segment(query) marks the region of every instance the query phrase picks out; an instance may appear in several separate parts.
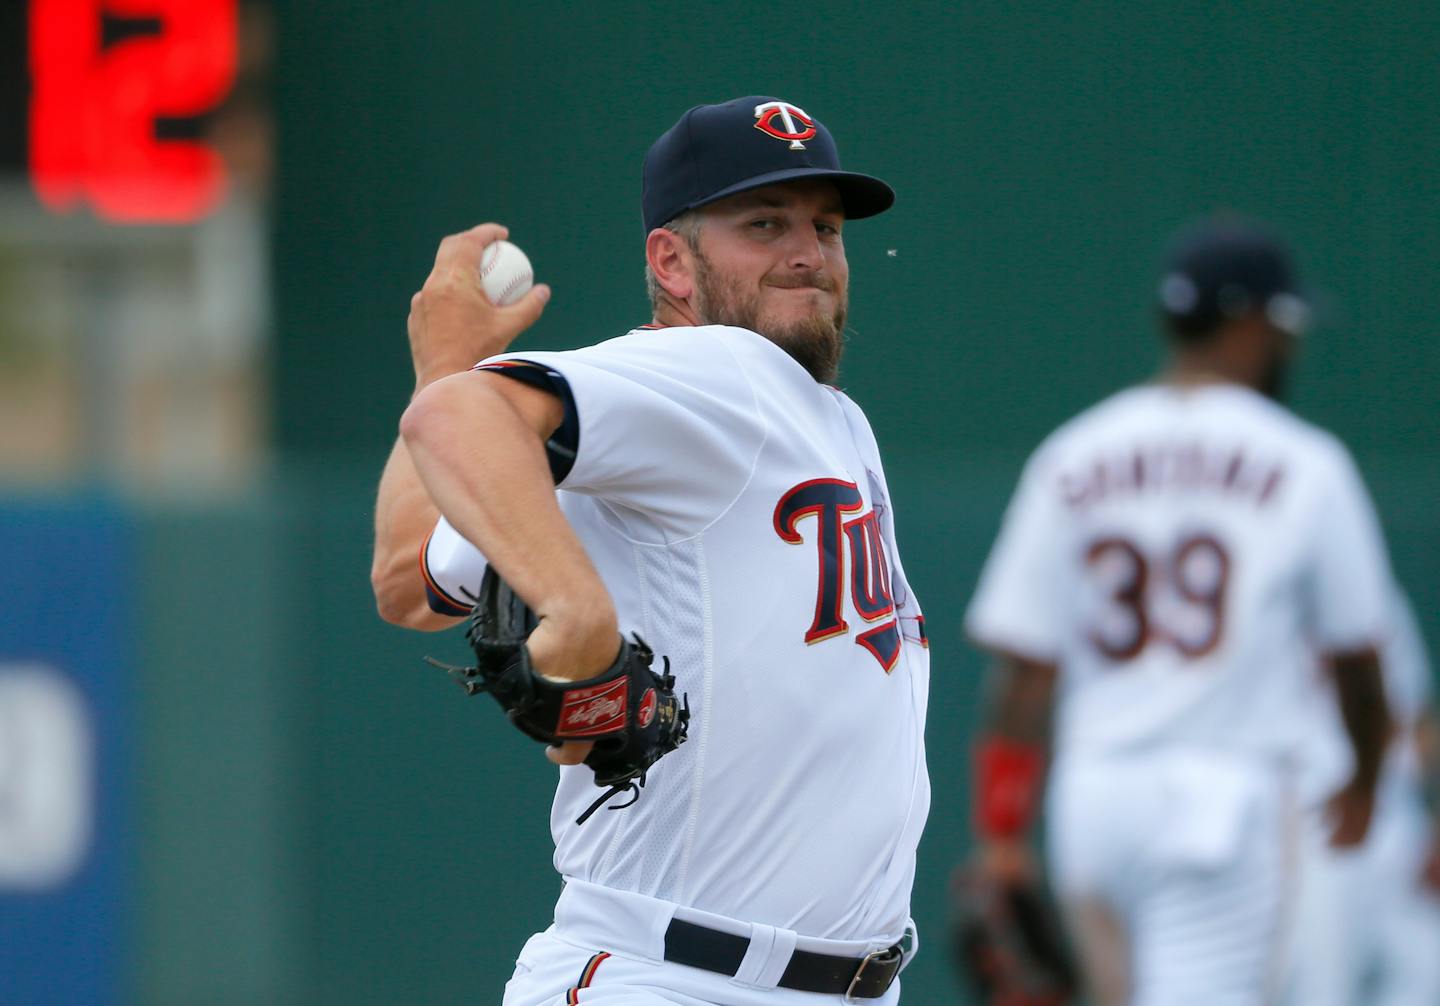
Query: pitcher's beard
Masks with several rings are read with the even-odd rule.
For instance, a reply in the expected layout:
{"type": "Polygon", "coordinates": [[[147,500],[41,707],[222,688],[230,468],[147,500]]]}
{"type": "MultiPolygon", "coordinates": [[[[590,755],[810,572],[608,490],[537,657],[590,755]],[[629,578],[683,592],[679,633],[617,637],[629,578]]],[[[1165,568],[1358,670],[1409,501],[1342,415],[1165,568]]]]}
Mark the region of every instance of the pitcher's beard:
{"type": "MultiPolygon", "coordinates": [[[[703,323],[721,324],[748,329],[765,337],[787,352],[819,383],[832,384],[836,381],[843,352],[844,327],[848,305],[846,291],[839,291],[834,312],[828,315],[819,311],[803,318],[775,322],[763,316],[759,291],[748,294],[742,293],[735,282],[719,274],[697,250],[695,309],[703,323]]],[[[806,283],[827,290],[835,290],[835,282],[822,274],[796,277],[806,283]]]]}

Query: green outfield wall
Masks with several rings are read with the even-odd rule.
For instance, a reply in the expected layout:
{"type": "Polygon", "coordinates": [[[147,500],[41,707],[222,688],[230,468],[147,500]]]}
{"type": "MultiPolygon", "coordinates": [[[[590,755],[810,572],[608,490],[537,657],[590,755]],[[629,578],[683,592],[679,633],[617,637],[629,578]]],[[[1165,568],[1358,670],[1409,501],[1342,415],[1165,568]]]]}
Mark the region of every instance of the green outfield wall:
{"type": "Polygon", "coordinates": [[[565,348],[611,337],[644,320],[638,166],[649,141],[690,105],[753,92],[795,101],[833,128],[848,166],[887,177],[900,194],[893,212],[846,229],[853,281],[852,333],[842,384],[867,409],[887,458],[906,565],[933,625],[932,824],[922,845],[915,909],[929,945],[905,980],[910,1004],[961,1003],[944,952],[945,877],[965,849],[965,753],[982,663],[959,639],[958,620],[1025,454],[1052,426],[1111,390],[1149,374],[1159,358],[1149,310],[1159,246],[1177,224],[1221,206],[1265,216],[1289,234],[1325,313],[1294,379],[1294,405],[1350,443],[1377,499],[1397,567],[1434,642],[1440,641],[1440,470],[1436,452],[1440,246],[1435,176],[1440,159],[1440,14],[1434,4],[840,4],[800,9],[769,4],[293,3],[278,5],[275,417],[281,464],[268,488],[234,507],[147,512],[143,730],[142,925],[135,982],[142,1003],[494,1003],[524,936],[545,924],[556,891],[546,824],[551,772],[485,700],[468,700],[419,658],[464,656],[455,636],[420,637],[379,623],[367,589],[373,487],[411,388],[404,315],[443,234],[486,219],[504,221],[556,293],[523,347],[565,348]]]}

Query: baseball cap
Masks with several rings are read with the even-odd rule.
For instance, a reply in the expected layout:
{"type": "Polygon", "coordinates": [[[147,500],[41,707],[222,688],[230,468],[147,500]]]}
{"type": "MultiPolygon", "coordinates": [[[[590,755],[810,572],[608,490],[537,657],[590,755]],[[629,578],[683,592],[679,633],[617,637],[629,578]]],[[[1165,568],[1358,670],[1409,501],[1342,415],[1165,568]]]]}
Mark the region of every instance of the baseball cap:
{"type": "Polygon", "coordinates": [[[1238,215],[1226,214],[1212,217],[1181,232],[1170,244],[1157,294],[1162,312],[1183,329],[1199,333],[1259,310],[1274,327],[1297,336],[1303,334],[1311,319],[1311,306],[1298,285],[1289,252],[1278,236],[1267,225],[1238,215]]]}
{"type": "Polygon", "coordinates": [[[834,183],[841,194],[847,220],[873,216],[891,207],[895,194],[888,184],[872,176],[842,170],[835,142],[825,126],[798,106],[769,96],[747,96],[723,103],[692,107],[651,146],[644,160],[642,194],[643,219],[647,234],[683,212],[749,189],[804,178],[822,178],[834,183]]]}

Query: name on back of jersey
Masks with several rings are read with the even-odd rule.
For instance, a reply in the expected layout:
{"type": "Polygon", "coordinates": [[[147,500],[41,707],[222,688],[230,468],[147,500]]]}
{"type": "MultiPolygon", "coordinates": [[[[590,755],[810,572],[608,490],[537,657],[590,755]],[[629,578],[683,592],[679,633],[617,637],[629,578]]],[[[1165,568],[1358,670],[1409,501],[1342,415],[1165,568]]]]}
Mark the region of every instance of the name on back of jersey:
{"type": "Polygon", "coordinates": [[[1197,439],[1139,444],[1093,456],[1080,464],[1063,468],[1057,484],[1066,504],[1074,510],[1149,494],[1209,492],[1262,507],[1272,500],[1284,481],[1285,471],[1282,463],[1248,456],[1244,446],[1217,446],[1197,439]]]}
{"type": "Polygon", "coordinates": [[[1233,523],[1220,520],[1208,502],[1227,504],[1232,514],[1264,510],[1279,496],[1286,479],[1285,465],[1239,444],[1194,436],[1094,448],[1060,469],[1055,485],[1067,506],[1090,534],[1080,542],[1079,560],[1096,592],[1095,604],[1086,604],[1083,634],[1100,656],[1115,664],[1126,664],[1159,645],[1183,661],[1201,660],[1216,651],[1226,639],[1234,563],[1233,523]],[[1087,514],[1120,505],[1129,516],[1117,526],[1112,519],[1086,520],[1087,514]],[[1135,506],[1163,519],[1158,523],[1131,524],[1135,506]]]}

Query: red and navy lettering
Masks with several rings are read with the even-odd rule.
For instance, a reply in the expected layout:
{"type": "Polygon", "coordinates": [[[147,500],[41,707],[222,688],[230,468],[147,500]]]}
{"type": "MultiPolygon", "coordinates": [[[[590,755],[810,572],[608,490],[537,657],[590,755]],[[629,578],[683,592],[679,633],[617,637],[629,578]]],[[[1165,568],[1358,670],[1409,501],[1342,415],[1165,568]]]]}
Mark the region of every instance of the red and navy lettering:
{"type": "Polygon", "coordinates": [[[863,499],[856,483],[830,478],[822,478],[799,484],[784,494],[774,510],[774,527],[781,539],[791,544],[802,544],[804,539],[795,526],[801,518],[814,515],[818,522],[817,548],[819,585],[814,619],[804,638],[808,645],[848,632],[849,627],[842,613],[844,561],[844,514],[858,512],[863,506],[863,499]]]}
{"type": "Polygon", "coordinates": [[[848,633],[849,625],[844,616],[843,601],[846,590],[845,554],[850,556],[849,591],[855,613],[866,622],[882,622],[857,636],[856,642],[874,656],[887,673],[895,667],[902,643],[879,520],[874,511],[867,511],[847,521],[845,516],[861,512],[865,502],[855,482],[823,477],[802,483],[785,492],[775,507],[773,518],[775,532],[789,544],[804,544],[798,525],[803,518],[814,516],[818,572],[815,615],[803,638],[808,645],[848,633]]]}
{"type": "Polygon", "coordinates": [[[878,517],[874,511],[869,511],[844,525],[849,542],[852,559],[851,593],[856,612],[869,623],[894,613],[895,608],[890,583],[888,564],[885,557],[878,517]],[[859,561],[862,556],[867,560],[863,563],[859,561]]]}

